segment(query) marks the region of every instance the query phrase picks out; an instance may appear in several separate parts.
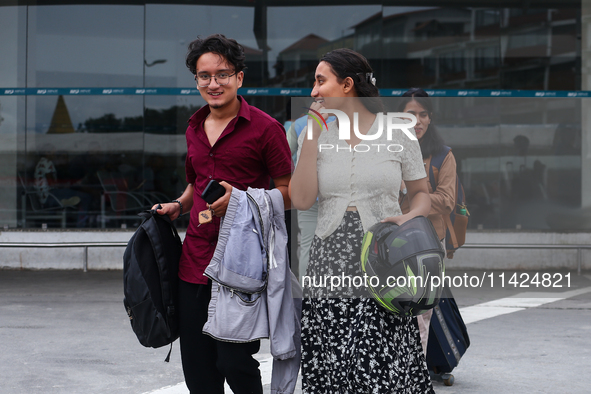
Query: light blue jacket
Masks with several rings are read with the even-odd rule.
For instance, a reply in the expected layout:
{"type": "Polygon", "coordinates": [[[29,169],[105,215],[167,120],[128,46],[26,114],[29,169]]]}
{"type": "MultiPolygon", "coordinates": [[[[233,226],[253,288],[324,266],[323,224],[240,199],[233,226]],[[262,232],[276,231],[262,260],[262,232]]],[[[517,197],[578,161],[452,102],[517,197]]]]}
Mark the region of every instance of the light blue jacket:
{"type": "MultiPolygon", "coordinates": [[[[226,213],[221,223],[218,241],[213,257],[204,274],[213,280],[212,295],[208,310],[208,319],[202,331],[218,340],[234,342],[247,342],[269,337],[271,353],[274,359],[271,387],[272,393],[292,393],[295,388],[301,358],[300,343],[300,326],[301,300],[292,296],[292,274],[289,265],[287,245],[287,230],[285,224],[283,198],[279,190],[249,189],[245,192],[233,188],[226,213]]],[[[300,289],[293,289],[297,293],[300,289]]]]}

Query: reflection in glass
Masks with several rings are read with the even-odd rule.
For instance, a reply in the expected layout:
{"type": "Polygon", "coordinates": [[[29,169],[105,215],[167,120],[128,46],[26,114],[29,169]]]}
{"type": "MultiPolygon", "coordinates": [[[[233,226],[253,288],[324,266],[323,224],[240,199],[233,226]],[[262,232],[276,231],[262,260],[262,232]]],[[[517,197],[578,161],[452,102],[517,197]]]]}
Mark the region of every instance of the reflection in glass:
{"type": "Polygon", "coordinates": [[[140,87],[143,83],[143,46],[144,24],[143,7],[122,5],[58,5],[54,6],[28,6],[27,83],[28,87],[140,87]]]}
{"type": "MultiPolygon", "coordinates": [[[[54,211],[58,217],[65,211],[65,224],[69,227],[89,227],[118,226],[128,219],[138,220],[130,214],[124,215],[121,204],[129,205],[137,201],[129,195],[143,193],[142,185],[145,181],[143,174],[143,97],[125,96],[28,96],[28,124],[33,125],[28,132],[25,160],[22,168],[19,172],[25,190],[36,190],[36,196],[29,195],[28,207],[32,208],[38,204],[41,210],[54,211]],[[114,180],[106,183],[100,174],[107,174],[114,180]],[[117,199],[113,206],[108,204],[117,199]]],[[[40,223],[47,223],[50,227],[63,225],[62,218],[39,217],[39,220],[27,221],[27,226],[38,227],[40,223]]],[[[148,206],[150,201],[141,196],[141,208],[148,206]]]]}
{"type": "Polygon", "coordinates": [[[263,86],[262,54],[264,50],[258,44],[254,32],[255,12],[254,7],[241,7],[165,4],[146,4],[146,61],[151,62],[157,59],[162,59],[167,61],[145,69],[145,87],[194,87],[195,83],[191,74],[185,65],[185,58],[188,44],[198,36],[205,37],[211,34],[219,33],[236,40],[245,47],[246,59],[246,65],[244,86],[263,86]]]}
{"type": "Polygon", "coordinates": [[[500,229],[536,229],[559,230],[567,228],[574,229],[573,221],[567,226],[566,219],[581,214],[581,130],[580,101],[574,99],[466,98],[433,98],[437,112],[439,129],[447,145],[451,146],[458,164],[458,173],[462,179],[471,216],[469,228],[500,229]],[[445,110],[454,107],[456,111],[445,110]]]}
{"type": "MultiPolygon", "coordinates": [[[[0,95],[0,229],[18,227],[18,210],[19,204],[18,191],[19,191],[16,177],[18,162],[18,152],[23,150],[22,144],[25,119],[25,100],[23,96],[18,97],[5,95],[0,95]]],[[[11,89],[24,86],[26,78],[26,55],[23,49],[26,44],[26,6],[1,6],[0,12],[0,88],[11,89]]]]}
{"type": "Polygon", "coordinates": [[[333,49],[345,47],[357,50],[368,58],[373,65],[372,58],[377,59],[382,40],[381,35],[382,7],[375,5],[348,5],[344,6],[339,4],[334,6],[313,6],[271,7],[267,10],[268,40],[269,49],[268,53],[269,71],[271,77],[270,86],[277,86],[310,88],[314,77],[314,71],[320,57],[325,53],[333,49]],[[330,23],[325,22],[330,18],[330,23]]]}
{"type": "MultiPolygon", "coordinates": [[[[398,7],[383,7],[381,67],[376,71],[383,88],[406,88],[411,87],[460,89],[469,88],[492,89],[578,89],[575,63],[578,31],[575,9],[556,9],[549,12],[545,9],[529,10],[501,8],[484,9],[454,8],[418,8],[405,12],[398,7]]],[[[356,31],[360,36],[354,49],[359,50],[358,44],[368,41],[372,33],[356,31]]]]}
{"type": "MultiPolygon", "coordinates": [[[[155,87],[194,88],[193,77],[183,63],[189,41],[218,32],[237,39],[246,49],[245,87],[310,88],[319,56],[333,48],[346,47],[359,51],[372,62],[380,89],[402,89],[415,86],[431,89],[505,89],[580,90],[581,17],[579,8],[423,7],[399,7],[363,4],[281,7],[256,2],[242,7],[179,4],[113,5],[67,5],[0,7],[0,68],[0,87],[155,87]]],[[[186,120],[204,103],[199,96],[0,96],[0,157],[3,182],[0,186],[0,225],[21,226],[26,216],[26,227],[61,227],[65,213],[65,227],[118,227],[123,224],[133,225],[136,207],[178,197],[185,187],[184,164],[186,120]],[[46,182],[56,201],[47,206],[50,196],[41,204],[38,196],[46,182]]],[[[581,155],[582,135],[580,102],[568,99],[487,99],[461,98],[434,101],[441,131],[456,155],[472,215],[470,227],[490,229],[571,229],[585,197],[582,182],[581,155]]],[[[287,96],[247,96],[246,100],[282,122],[286,119],[287,96]]]]}

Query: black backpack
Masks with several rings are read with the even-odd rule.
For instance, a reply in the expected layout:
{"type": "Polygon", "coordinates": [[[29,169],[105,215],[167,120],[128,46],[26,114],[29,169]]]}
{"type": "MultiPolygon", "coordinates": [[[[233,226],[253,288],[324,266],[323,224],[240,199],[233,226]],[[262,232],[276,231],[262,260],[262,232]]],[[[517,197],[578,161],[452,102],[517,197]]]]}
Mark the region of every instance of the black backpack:
{"type": "MultiPolygon", "coordinates": [[[[124,254],[124,304],[130,320],[132,328],[140,342],[143,346],[156,348],[171,344],[179,337],[178,310],[178,268],[182,247],[182,243],[176,229],[167,215],[160,215],[154,210],[140,213],[143,221],[129,241],[124,254]]],[[[165,361],[169,361],[170,352],[165,361]]]]}

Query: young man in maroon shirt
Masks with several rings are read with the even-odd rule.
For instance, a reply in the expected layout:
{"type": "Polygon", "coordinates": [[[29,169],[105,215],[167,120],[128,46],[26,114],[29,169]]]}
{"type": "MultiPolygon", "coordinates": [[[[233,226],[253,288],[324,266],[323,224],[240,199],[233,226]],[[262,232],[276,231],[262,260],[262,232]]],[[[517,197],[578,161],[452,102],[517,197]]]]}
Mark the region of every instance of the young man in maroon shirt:
{"type": "Polygon", "coordinates": [[[184,212],[192,212],[184,243],[179,268],[179,303],[181,356],[186,383],[191,393],[222,394],[225,379],[235,394],[263,392],[258,362],[251,356],[259,351],[260,342],[234,343],[219,341],[202,333],[203,326],[207,319],[207,310],[211,294],[211,282],[202,274],[213,256],[219,232],[220,217],[224,216],[230,197],[232,186],[245,191],[247,187],[268,188],[271,178],[282,193],[286,209],[291,206],[287,191],[291,172],[291,157],[284,130],[281,124],[260,110],[247,104],[236,92],[241,87],[244,76],[244,50],[235,40],[217,34],[190,42],[186,62],[187,66],[194,75],[200,93],[207,103],[190,118],[186,135],[188,151],[186,160],[187,188],[180,198],[170,203],[161,204],[160,214],[167,214],[173,220],[184,212]],[[197,213],[210,208],[200,196],[210,179],[218,180],[226,189],[225,195],[210,205],[214,215],[213,222],[199,225],[197,213]]]}

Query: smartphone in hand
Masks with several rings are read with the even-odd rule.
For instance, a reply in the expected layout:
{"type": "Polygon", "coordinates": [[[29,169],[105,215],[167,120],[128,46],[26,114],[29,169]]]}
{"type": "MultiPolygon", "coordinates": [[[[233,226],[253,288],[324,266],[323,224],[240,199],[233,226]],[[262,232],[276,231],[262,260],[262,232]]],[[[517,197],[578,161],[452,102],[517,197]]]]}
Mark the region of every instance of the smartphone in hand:
{"type": "Polygon", "coordinates": [[[211,204],[221,197],[226,193],[226,189],[215,180],[211,180],[208,184],[201,195],[201,198],[209,204],[211,204]]]}

